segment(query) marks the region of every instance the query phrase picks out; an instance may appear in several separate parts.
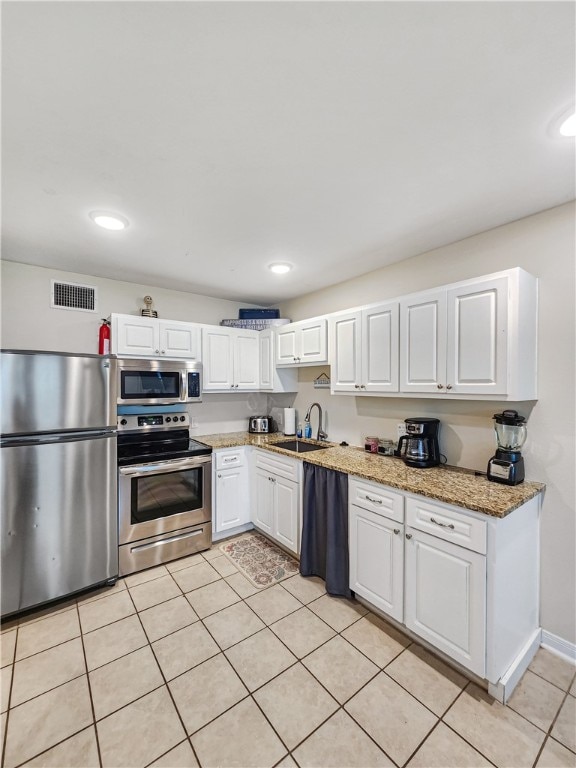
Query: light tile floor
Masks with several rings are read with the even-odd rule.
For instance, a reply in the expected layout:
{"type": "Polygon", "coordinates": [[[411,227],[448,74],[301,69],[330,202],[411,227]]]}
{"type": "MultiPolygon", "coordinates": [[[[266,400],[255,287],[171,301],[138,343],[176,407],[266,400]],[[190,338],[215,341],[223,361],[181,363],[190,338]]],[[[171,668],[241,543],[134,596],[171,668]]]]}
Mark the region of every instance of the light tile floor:
{"type": "Polygon", "coordinates": [[[492,700],[485,692],[355,602],[326,596],[323,581],[295,576],[265,590],[255,589],[215,547],[207,552],[130,576],[113,586],[3,625],[1,683],[2,766],[141,767],[279,766],[453,768],[492,766],[500,768],[576,768],[576,667],[541,648],[506,707],[492,700]]]}

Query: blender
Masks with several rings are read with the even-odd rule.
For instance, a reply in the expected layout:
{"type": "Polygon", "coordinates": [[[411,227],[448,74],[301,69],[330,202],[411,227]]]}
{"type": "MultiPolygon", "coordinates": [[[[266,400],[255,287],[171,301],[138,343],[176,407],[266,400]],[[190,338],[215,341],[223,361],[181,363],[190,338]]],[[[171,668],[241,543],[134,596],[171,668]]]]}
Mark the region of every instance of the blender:
{"type": "Polygon", "coordinates": [[[522,483],[525,477],[523,456],[521,456],[520,449],[523,445],[527,437],[526,419],[513,410],[506,410],[493,416],[495,423],[494,427],[496,434],[498,446],[495,455],[488,461],[487,476],[488,480],[509,485],[516,485],[522,483]]]}

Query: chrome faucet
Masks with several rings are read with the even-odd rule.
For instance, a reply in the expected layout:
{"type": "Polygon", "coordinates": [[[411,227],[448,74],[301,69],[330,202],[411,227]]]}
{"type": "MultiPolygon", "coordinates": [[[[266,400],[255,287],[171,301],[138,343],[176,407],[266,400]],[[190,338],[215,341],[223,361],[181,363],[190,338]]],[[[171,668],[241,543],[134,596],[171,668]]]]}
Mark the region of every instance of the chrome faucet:
{"type": "Polygon", "coordinates": [[[309,407],[306,413],[305,418],[306,421],[310,421],[311,411],[314,406],[318,407],[319,417],[317,436],[316,439],[320,441],[327,440],[327,434],[323,431],[322,426],[322,409],[319,403],[313,402],[309,407]]]}

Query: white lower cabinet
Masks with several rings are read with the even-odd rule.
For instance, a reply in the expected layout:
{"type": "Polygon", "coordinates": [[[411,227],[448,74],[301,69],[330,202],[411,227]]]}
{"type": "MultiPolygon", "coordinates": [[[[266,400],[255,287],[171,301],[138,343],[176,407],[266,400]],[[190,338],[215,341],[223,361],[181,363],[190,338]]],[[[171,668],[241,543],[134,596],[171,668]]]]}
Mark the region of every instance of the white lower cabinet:
{"type": "Polygon", "coordinates": [[[355,505],[351,505],[349,521],[350,551],[350,588],[355,592],[398,621],[403,622],[404,537],[404,525],[355,505]]]}
{"type": "Polygon", "coordinates": [[[250,523],[250,487],[249,466],[245,448],[228,449],[216,450],[213,455],[214,469],[214,533],[222,533],[250,523]]]}
{"type": "Polygon", "coordinates": [[[539,645],[539,522],[540,500],[537,496],[503,518],[493,517],[399,491],[355,477],[349,477],[350,589],[384,614],[401,623],[412,633],[472,673],[488,681],[490,694],[505,702],[539,645]]]}
{"type": "Polygon", "coordinates": [[[405,572],[405,625],[412,631],[480,677],[485,677],[486,625],[486,557],[477,553],[412,528],[406,527],[405,572]]]}
{"type": "Polygon", "coordinates": [[[254,490],[255,494],[252,521],[256,527],[294,554],[299,554],[300,548],[301,522],[300,479],[302,462],[279,455],[256,450],[254,454],[254,490]]]}

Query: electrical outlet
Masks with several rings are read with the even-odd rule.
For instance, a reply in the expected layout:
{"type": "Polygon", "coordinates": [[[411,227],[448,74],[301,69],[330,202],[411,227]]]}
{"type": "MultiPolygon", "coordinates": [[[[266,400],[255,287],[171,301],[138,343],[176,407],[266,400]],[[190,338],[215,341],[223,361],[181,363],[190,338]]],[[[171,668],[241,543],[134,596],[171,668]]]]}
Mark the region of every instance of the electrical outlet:
{"type": "Polygon", "coordinates": [[[406,430],[404,422],[397,424],[397,437],[399,438],[406,434],[406,430]]]}

